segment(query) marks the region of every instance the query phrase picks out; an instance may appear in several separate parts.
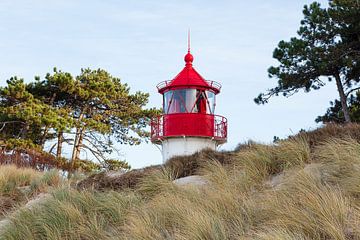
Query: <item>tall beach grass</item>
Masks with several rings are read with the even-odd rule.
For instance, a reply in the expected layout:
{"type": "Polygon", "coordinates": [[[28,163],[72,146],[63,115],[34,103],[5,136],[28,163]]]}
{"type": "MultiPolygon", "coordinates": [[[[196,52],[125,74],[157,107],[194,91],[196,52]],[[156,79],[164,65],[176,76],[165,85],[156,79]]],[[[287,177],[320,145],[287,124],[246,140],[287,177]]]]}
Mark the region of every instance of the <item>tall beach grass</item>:
{"type": "MultiPolygon", "coordinates": [[[[115,191],[106,189],[99,191],[93,189],[77,190],[65,185],[52,190],[49,198],[31,208],[22,208],[8,217],[10,222],[2,231],[1,239],[145,239],[201,239],[249,239],[274,240],[281,239],[360,239],[360,145],[358,140],[350,136],[325,138],[322,132],[322,142],[314,144],[311,140],[314,136],[301,135],[270,145],[252,143],[238,151],[232,153],[216,154],[205,152],[194,156],[199,158],[191,166],[182,161],[176,164],[156,168],[142,177],[134,188],[115,191]],[[189,173],[199,175],[206,180],[206,185],[177,185],[173,181],[176,177],[189,173]],[[181,166],[185,166],[187,170],[181,171],[181,166]],[[207,153],[212,157],[206,161],[207,153]]],[[[39,179],[35,173],[34,178],[39,179]]]]}

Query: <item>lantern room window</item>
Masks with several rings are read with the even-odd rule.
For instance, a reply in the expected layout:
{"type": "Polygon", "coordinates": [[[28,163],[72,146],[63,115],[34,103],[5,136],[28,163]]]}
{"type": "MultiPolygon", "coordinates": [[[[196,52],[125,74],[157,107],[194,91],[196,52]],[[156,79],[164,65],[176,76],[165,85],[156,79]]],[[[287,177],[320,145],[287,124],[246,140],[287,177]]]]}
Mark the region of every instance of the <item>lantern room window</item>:
{"type": "Polygon", "coordinates": [[[215,106],[215,96],[214,92],[195,89],[182,89],[178,90],[171,90],[164,93],[163,104],[163,110],[165,114],[182,113],[197,113],[210,114],[214,114],[215,106]]]}
{"type": "Polygon", "coordinates": [[[172,100],[173,95],[173,91],[167,91],[169,92],[165,92],[163,96],[163,111],[165,114],[168,113],[170,104],[172,100]]]}
{"type": "Polygon", "coordinates": [[[215,94],[213,92],[209,91],[205,91],[207,98],[208,103],[207,105],[208,107],[207,112],[213,114],[214,114],[215,110],[215,94]]]}

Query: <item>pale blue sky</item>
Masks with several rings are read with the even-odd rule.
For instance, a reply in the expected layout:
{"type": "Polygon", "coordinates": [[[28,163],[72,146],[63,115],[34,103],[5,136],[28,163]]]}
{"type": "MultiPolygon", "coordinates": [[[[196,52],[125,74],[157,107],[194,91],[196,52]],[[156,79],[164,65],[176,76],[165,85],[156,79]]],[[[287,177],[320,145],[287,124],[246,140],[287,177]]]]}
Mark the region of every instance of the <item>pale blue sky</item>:
{"type": "MultiPolygon", "coordinates": [[[[295,35],[302,17],[303,4],[310,4],[311,0],[255,0],[251,1],[169,0],[152,1],[76,0],[47,1],[43,0],[0,0],[0,83],[2,86],[7,78],[16,75],[31,81],[35,75],[43,76],[55,66],[76,75],[84,67],[107,69],[112,75],[119,77],[133,89],[151,93],[149,106],[161,107],[161,97],[157,92],[155,87],[157,83],[174,77],[184,66],[183,57],[186,52],[187,29],[191,27],[192,47],[195,68],[207,79],[219,81],[223,86],[222,91],[218,96],[216,112],[227,117],[229,122],[229,140],[221,149],[232,149],[240,142],[251,139],[263,142],[271,142],[274,135],[284,137],[303,129],[317,128],[314,118],[325,111],[330,101],[337,97],[335,83],[330,83],[323,89],[306,94],[300,93],[290,98],[277,97],[271,100],[269,104],[262,106],[255,105],[253,98],[266,89],[275,85],[277,80],[269,80],[267,76],[267,67],[276,63],[272,58],[272,51],[280,40],[286,40],[295,35]]],[[[144,144],[136,147],[118,146],[123,156],[134,168],[161,163],[161,155],[159,150],[150,144],[144,144]]],[[[322,0],[323,5],[328,1],[322,0]]]]}

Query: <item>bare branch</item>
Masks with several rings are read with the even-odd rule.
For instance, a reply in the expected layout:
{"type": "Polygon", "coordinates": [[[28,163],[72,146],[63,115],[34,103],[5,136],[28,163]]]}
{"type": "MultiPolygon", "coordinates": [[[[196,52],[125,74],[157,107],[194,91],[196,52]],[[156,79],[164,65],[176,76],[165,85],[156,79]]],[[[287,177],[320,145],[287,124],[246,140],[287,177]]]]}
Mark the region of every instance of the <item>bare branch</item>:
{"type": "Polygon", "coordinates": [[[49,151],[50,154],[52,154],[52,152],[57,144],[56,142],[55,144],[53,144],[49,151]]]}
{"type": "Polygon", "coordinates": [[[293,95],[299,91],[299,89],[295,87],[293,87],[293,88],[285,90],[282,90],[274,91],[274,89],[270,89],[266,94],[262,94],[261,97],[261,102],[266,103],[267,103],[270,98],[274,96],[276,96],[280,94],[286,93],[287,94],[286,97],[289,97],[293,95]]]}
{"type": "Polygon", "coordinates": [[[355,91],[360,90],[360,87],[359,87],[352,89],[347,92],[346,94],[346,98],[348,98],[351,93],[355,91]]]}
{"type": "Polygon", "coordinates": [[[1,129],[0,127],[0,132],[4,129],[7,124],[14,123],[19,123],[23,125],[25,125],[25,122],[21,121],[6,121],[4,122],[0,122],[1,125],[2,123],[1,129]]]}
{"type": "MultiPolygon", "coordinates": [[[[90,145],[96,149],[96,152],[94,149],[93,151],[99,154],[99,156],[105,160],[106,158],[102,152],[100,148],[99,150],[99,147],[95,144],[90,141],[90,140],[85,137],[83,139],[87,141],[90,145]]],[[[83,144],[82,146],[85,147],[90,150],[89,147],[83,144]]],[[[93,153],[92,150],[91,152],[93,153]]]]}
{"type": "Polygon", "coordinates": [[[88,146],[84,144],[82,144],[82,147],[90,151],[95,158],[100,162],[98,163],[102,163],[105,159],[106,161],[106,159],[102,154],[101,152],[93,150],[93,149],[88,146]]]}

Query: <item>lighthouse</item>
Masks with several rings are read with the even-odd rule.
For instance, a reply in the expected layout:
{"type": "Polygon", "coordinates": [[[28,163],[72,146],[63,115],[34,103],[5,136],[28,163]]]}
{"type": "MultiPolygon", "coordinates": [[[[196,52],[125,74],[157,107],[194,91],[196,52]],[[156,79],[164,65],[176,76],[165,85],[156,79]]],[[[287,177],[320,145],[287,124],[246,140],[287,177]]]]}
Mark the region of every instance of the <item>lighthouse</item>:
{"type": "Polygon", "coordinates": [[[221,86],[218,82],[206,80],[194,69],[193,64],[194,58],[190,51],[190,45],[188,42],[188,51],[184,58],[185,62],[185,66],[180,73],[171,80],[163,81],[157,85],[157,89],[163,98],[163,113],[151,120],[151,141],[155,144],[161,145],[162,150],[163,162],[175,156],[190,155],[204,149],[209,149],[216,150],[217,147],[227,141],[227,118],[215,114],[216,97],[220,92],[221,86]]]}

